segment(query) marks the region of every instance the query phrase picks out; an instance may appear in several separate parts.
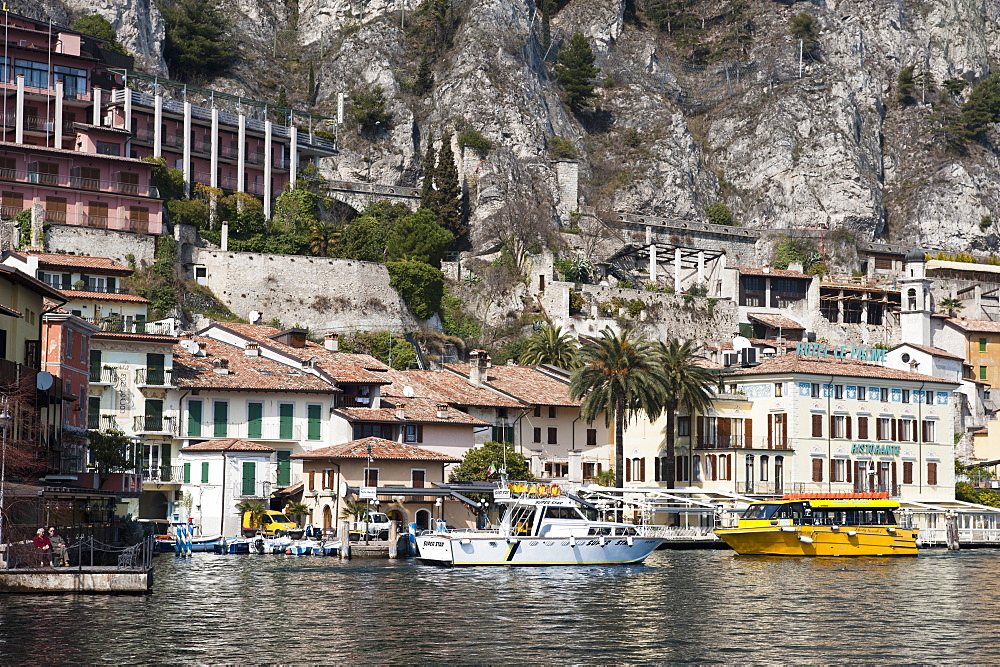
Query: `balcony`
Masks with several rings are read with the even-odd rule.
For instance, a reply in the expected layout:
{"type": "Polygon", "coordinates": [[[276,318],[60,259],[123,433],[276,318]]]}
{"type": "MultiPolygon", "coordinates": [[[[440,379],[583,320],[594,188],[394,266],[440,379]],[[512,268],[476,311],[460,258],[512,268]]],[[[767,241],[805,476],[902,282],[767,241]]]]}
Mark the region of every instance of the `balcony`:
{"type": "MultiPolygon", "coordinates": [[[[10,181],[38,185],[42,185],[111,193],[128,194],[144,197],[159,198],[158,190],[155,186],[114,180],[108,180],[24,170],[6,169],[0,171],[0,179],[10,181]]],[[[82,153],[80,155],[91,155],[82,153]]]]}
{"type": "Polygon", "coordinates": [[[135,382],[138,387],[165,387],[172,386],[172,369],[152,368],[137,368],[135,371],[135,382]]]}
{"type": "Polygon", "coordinates": [[[97,368],[91,367],[89,382],[90,384],[111,385],[117,384],[118,380],[118,368],[106,366],[101,368],[97,368]]]}
{"type": "Polygon", "coordinates": [[[727,436],[720,435],[710,436],[704,434],[695,439],[694,449],[748,449],[771,450],[792,450],[790,442],[788,438],[776,436],[769,437],[765,436],[761,437],[727,436]]]}
{"type": "Polygon", "coordinates": [[[788,489],[788,485],[781,484],[777,485],[773,482],[762,481],[748,482],[741,481],[736,483],[736,493],[748,495],[783,495],[788,489]]]}
{"type": "Polygon", "coordinates": [[[133,431],[137,434],[159,434],[174,435],[176,432],[176,418],[172,416],[135,416],[133,419],[133,431]]]}
{"type": "Polygon", "coordinates": [[[99,414],[99,430],[106,431],[122,431],[115,415],[111,414],[99,414]]]}
{"type": "MultiPolygon", "coordinates": [[[[156,322],[138,321],[130,317],[123,318],[119,317],[111,317],[91,318],[84,317],[85,320],[99,327],[103,331],[111,333],[125,333],[149,335],[171,336],[175,333],[171,322],[160,321],[156,322]]],[[[116,292],[119,293],[130,293],[128,290],[116,292]]]]}
{"type": "Polygon", "coordinates": [[[183,466],[155,466],[151,467],[144,467],[142,471],[143,482],[157,482],[162,483],[166,482],[179,483],[183,483],[183,466]]]}

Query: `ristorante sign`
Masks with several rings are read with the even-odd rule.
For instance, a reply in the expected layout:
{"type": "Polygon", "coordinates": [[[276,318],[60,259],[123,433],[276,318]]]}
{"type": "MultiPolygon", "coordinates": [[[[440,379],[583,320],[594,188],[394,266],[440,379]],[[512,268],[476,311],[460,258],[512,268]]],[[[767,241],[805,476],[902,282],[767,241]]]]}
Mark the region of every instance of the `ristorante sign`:
{"type": "Polygon", "coordinates": [[[834,359],[876,362],[882,363],[887,361],[887,350],[860,346],[833,346],[823,343],[816,343],[798,342],[796,349],[796,354],[805,357],[829,358],[834,359]]]}
{"type": "Polygon", "coordinates": [[[883,455],[896,456],[900,456],[902,446],[895,445],[855,443],[852,446],[851,454],[858,454],[883,455]]]}

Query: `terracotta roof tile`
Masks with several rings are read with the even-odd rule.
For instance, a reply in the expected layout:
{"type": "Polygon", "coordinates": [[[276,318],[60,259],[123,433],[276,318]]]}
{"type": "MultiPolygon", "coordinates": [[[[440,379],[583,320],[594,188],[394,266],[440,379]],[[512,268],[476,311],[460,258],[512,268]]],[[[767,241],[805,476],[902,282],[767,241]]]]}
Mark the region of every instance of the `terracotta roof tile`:
{"type": "Polygon", "coordinates": [[[388,370],[387,375],[393,383],[382,388],[380,393],[385,397],[398,397],[405,402],[404,387],[411,386],[416,397],[428,398],[454,406],[525,408],[525,404],[485,388],[476,387],[468,383],[466,379],[455,374],[443,371],[426,371],[414,370],[404,371],[388,370]]]}
{"type": "Polygon", "coordinates": [[[326,393],[339,392],[336,388],[321,378],[305,372],[296,370],[282,363],[259,356],[247,356],[242,349],[209,338],[197,337],[193,341],[204,345],[205,357],[195,356],[180,345],[175,345],[173,351],[173,380],[176,385],[183,388],[200,389],[224,389],[240,391],[272,391],[326,393]],[[228,374],[217,373],[215,364],[220,358],[228,361],[228,374]]]}
{"type": "Polygon", "coordinates": [[[131,340],[157,342],[167,344],[175,344],[179,341],[177,337],[152,334],[141,334],[113,332],[99,331],[91,334],[91,340],[102,339],[131,340]]]}
{"type": "Polygon", "coordinates": [[[68,299],[78,299],[106,301],[142,303],[148,304],[149,300],[143,297],[136,295],[120,293],[96,292],[73,290],[58,290],[68,299]]]}
{"type": "Polygon", "coordinates": [[[53,253],[27,252],[26,255],[38,257],[39,268],[89,269],[94,272],[119,275],[130,275],[134,272],[128,267],[109,258],[53,253]]]}
{"type": "MultiPolygon", "coordinates": [[[[573,407],[578,407],[581,402],[570,399],[568,384],[558,380],[532,366],[494,366],[486,370],[485,383],[492,387],[529,405],[543,405],[573,407]]],[[[453,364],[445,367],[463,377],[468,377],[469,366],[453,364]]]]}
{"type": "Polygon", "coordinates": [[[373,460],[386,461],[435,461],[443,463],[461,462],[459,459],[415,446],[375,437],[369,437],[337,445],[295,454],[290,457],[297,459],[368,459],[368,446],[371,445],[371,456],[373,460]]]}
{"type": "Polygon", "coordinates": [[[847,376],[893,380],[906,380],[920,382],[932,382],[946,384],[957,384],[927,375],[905,371],[869,363],[845,360],[827,360],[818,358],[802,357],[796,354],[788,354],[764,360],[759,366],[736,369],[726,374],[726,377],[737,377],[759,375],[796,373],[801,374],[847,376]]]}
{"type": "Polygon", "coordinates": [[[22,313],[18,311],[8,307],[0,303],[0,314],[7,315],[12,317],[19,318],[23,317],[22,313]]]}
{"type": "Polygon", "coordinates": [[[747,313],[749,319],[757,321],[769,327],[777,329],[777,328],[793,330],[805,330],[803,326],[789,318],[779,314],[757,313],[747,313]]]}
{"type": "Polygon", "coordinates": [[[378,408],[348,407],[338,408],[337,412],[342,414],[353,422],[431,423],[436,424],[449,424],[475,426],[488,426],[488,423],[461,411],[451,408],[447,410],[445,418],[438,418],[437,409],[438,402],[432,399],[414,397],[414,398],[389,397],[382,400],[390,407],[378,408]],[[395,415],[397,405],[402,405],[404,410],[405,418],[401,419],[395,415]]]}
{"type": "Polygon", "coordinates": [[[382,374],[389,368],[384,364],[370,355],[328,351],[324,346],[306,340],[305,347],[297,348],[275,340],[270,337],[282,332],[278,329],[267,325],[259,325],[228,323],[215,323],[215,327],[229,331],[249,340],[255,341],[302,361],[313,359],[317,367],[338,382],[354,383],[385,384],[391,382],[382,374]]]}
{"type": "Polygon", "coordinates": [[[892,348],[893,351],[901,347],[910,347],[924,352],[933,356],[952,359],[962,361],[966,360],[962,357],[951,353],[943,349],[931,346],[920,345],[909,343],[903,343],[892,348]]]}
{"type": "Polygon", "coordinates": [[[759,267],[728,267],[738,270],[741,275],[769,276],[807,279],[811,279],[812,277],[803,273],[796,271],[759,267]]]}
{"type": "Polygon", "coordinates": [[[985,320],[970,320],[962,318],[946,318],[946,322],[955,326],[967,332],[984,333],[1000,333],[1000,322],[985,320]]]}
{"type": "Polygon", "coordinates": [[[251,441],[237,438],[228,438],[226,439],[216,439],[204,441],[181,449],[182,453],[186,452],[245,451],[268,452],[273,452],[276,450],[269,446],[251,441]]]}

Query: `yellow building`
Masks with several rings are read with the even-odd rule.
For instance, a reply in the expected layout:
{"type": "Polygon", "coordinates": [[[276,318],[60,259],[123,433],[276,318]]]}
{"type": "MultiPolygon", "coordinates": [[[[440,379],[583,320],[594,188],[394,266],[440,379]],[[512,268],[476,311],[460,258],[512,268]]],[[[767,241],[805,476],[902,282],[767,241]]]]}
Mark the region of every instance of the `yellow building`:
{"type": "Polygon", "coordinates": [[[971,320],[959,318],[947,318],[944,322],[944,328],[935,334],[935,344],[941,347],[948,343],[947,349],[957,353],[959,349],[964,352],[963,356],[972,370],[969,379],[988,383],[991,389],[1000,388],[1000,322],[984,320],[971,320]]]}

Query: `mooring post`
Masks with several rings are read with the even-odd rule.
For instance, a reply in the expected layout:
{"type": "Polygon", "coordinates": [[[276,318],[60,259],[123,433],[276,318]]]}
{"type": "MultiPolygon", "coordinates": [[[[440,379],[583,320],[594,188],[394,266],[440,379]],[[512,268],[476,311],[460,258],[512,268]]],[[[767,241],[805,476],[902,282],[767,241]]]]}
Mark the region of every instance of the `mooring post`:
{"type": "Polygon", "coordinates": [[[339,531],[341,539],[340,559],[350,559],[349,521],[345,520],[341,522],[339,531]]]}
{"type": "Polygon", "coordinates": [[[390,541],[388,554],[390,559],[396,559],[398,555],[398,530],[396,521],[390,521],[389,540],[390,541]]]}
{"type": "Polygon", "coordinates": [[[956,551],[960,550],[959,534],[957,516],[955,513],[949,513],[946,517],[946,537],[947,549],[950,551],[956,551]]]}

